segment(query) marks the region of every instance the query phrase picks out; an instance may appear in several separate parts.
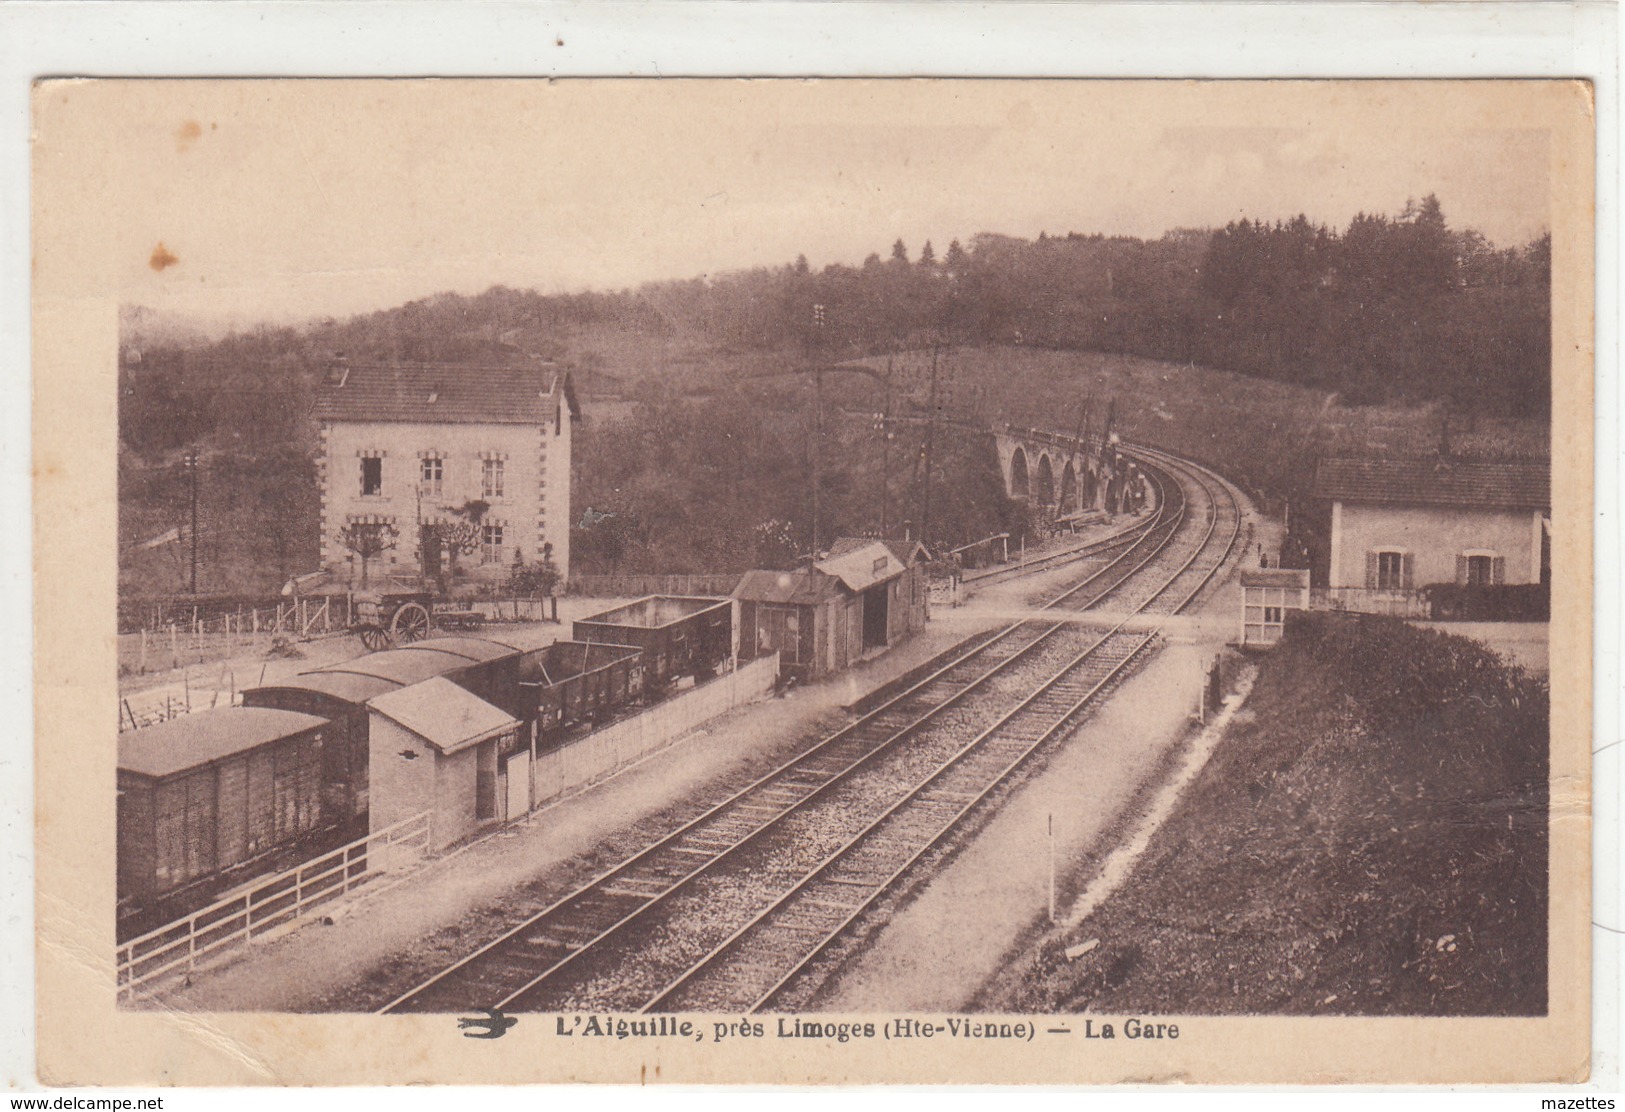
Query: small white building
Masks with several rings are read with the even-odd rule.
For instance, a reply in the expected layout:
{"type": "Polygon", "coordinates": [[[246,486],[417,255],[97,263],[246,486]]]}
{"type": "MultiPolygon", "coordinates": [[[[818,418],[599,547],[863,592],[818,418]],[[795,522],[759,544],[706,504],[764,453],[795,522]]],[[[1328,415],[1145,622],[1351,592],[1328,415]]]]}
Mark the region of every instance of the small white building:
{"type": "Polygon", "coordinates": [[[375,832],[424,812],[430,812],[430,849],[435,852],[454,844],[483,827],[509,817],[508,766],[516,756],[522,762],[515,780],[522,779],[525,799],[514,818],[528,809],[528,752],[519,748],[521,722],[448,680],[438,676],[369,699],[370,829],[375,832]]]}
{"type": "Polygon", "coordinates": [[[1390,593],[1411,592],[1435,584],[1484,585],[1539,584],[1548,559],[1545,538],[1551,503],[1549,461],[1474,462],[1448,460],[1328,459],[1320,462],[1313,495],[1330,503],[1330,555],[1328,584],[1332,591],[1390,593]]]}
{"type": "Polygon", "coordinates": [[[535,563],[547,543],[562,576],[568,576],[572,423],[581,415],[568,374],[542,367],[350,363],[341,361],[331,366],[319,388],[314,409],[320,436],[318,477],[321,488],[321,559],[324,570],[342,580],[360,581],[360,559],[337,538],[351,524],[391,525],[397,534],[395,547],[370,558],[369,574],[418,574],[423,525],[452,520],[471,503],[483,503],[475,552],[459,558],[458,567],[476,578],[505,579],[517,553],[535,563]]]}
{"type": "Polygon", "coordinates": [[[1259,647],[1273,645],[1282,638],[1286,611],[1309,609],[1310,573],[1307,569],[1243,569],[1239,577],[1242,594],[1242,609],[1241,643],[1242,647],[1259,647]]]}

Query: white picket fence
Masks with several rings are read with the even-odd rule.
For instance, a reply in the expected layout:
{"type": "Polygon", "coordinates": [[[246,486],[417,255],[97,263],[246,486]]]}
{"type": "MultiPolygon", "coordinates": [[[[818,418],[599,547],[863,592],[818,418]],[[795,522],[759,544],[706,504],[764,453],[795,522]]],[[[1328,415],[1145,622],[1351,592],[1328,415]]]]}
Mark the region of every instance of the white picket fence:
{"type": "Polygon", "coordinates": [[[431,812],[422,812],[273,876],[255,880],[241,891],[179,919],[120,944],[117,949],[117,990],[120,999],[133,998],[141,987],[155,980],[195,968],[199,960],[226,947],[251,941],[310,913],[315,908],[338,899],[370,877],[426,856],[430,843],[431,812]]]}

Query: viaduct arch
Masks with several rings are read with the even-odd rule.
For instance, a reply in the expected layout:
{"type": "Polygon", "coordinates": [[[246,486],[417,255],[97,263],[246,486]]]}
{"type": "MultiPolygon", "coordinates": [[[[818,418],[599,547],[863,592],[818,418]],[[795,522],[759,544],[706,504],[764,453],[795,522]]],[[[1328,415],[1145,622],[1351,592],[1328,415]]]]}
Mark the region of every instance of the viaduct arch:
{"type": "Polygon", "coordinates": [[[1050,518],[1088,510],[1122,511],[1123,498],[1131,485],[1127,480],[1135,469],[1111,444],[1103,444],[1098,437],[1075,437],[1028,428],[1006,427],[993,431],[1006,489],[1009,496],[1026,500],[1050,518]]]}

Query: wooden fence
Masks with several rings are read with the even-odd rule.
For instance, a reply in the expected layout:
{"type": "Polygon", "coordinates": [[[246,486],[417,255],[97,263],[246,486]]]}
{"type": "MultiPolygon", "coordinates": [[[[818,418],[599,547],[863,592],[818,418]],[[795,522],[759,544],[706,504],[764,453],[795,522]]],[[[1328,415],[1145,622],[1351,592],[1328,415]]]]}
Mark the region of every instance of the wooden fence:
{"type": "Polygon", "coordinates": [[[743,576],[738,573],[725,574],[665,575],[597,575],[573,576],[568,583],[568,593],[587,597],[614,598],[640,597],[648,595],[714,596],[719,597],[730,595],[743,576]]]}
{"type": "Polygon", "coordinates": [[[253,940],[308,914],[315,908],[341,897],[373,875],[427,855],[430,843],[431,812],[423,812],[278,874],[252,883],[252,887],[119,945],[116,958],[118,998],[132,998],[143,985],[169,975],[194,969],[199,960],[220,949],[253,940]]]}

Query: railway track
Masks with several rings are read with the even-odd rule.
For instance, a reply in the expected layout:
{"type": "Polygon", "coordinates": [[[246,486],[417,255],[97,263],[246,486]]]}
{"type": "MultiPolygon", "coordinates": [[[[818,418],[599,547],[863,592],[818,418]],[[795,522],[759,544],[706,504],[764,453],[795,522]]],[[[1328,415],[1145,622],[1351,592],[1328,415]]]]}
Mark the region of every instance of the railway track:
{"type": "Polygon", "coordinates": [[[1054,736],[1117,677],[1156,634],[1143,616],[1173,613],[1197,593],[1227,556],[1236,530],[1225,536],[1220,520],[1240,515],[1227,489],[1180,464],[1153,460],[1142,455],[1158,491],[1156,514],[1142,532],[1103,543],[1099,568],[1048,604],[1042,617],[1012,623],[851,724],[382,1008],[384,1012],[461,1010],[488,1006],[511,1010],[736,1008],[761,1007],[814,960],[1019,764],[1054,736]],[[1100,627],[1078,619],[1082,612],[1107,606],[1121,616],[1100,627]],[[1184,470],[1191,492],[1172,476],[1184,470]]]}

